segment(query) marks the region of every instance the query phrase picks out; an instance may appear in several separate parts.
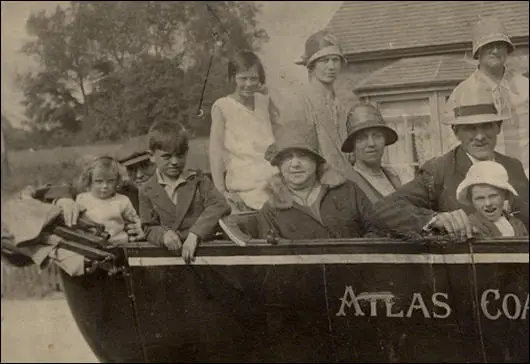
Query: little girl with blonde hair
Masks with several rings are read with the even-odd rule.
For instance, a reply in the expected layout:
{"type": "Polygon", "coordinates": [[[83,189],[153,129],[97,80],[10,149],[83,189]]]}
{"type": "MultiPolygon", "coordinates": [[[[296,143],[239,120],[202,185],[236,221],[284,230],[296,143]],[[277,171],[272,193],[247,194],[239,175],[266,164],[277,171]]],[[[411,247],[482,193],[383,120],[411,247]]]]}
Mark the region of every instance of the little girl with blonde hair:
{"type": "Polygon", "coordinates": [[[104,225],[107,231],[110,235],[109,242],[111,244],[128,242],[128,236],[125,230],[125,225],[129,223],[137,224],[139,229],[141,229],[141,221],[129,198],[122,194],[116,193],[116,189],[123,181],[123,173],[121,172],[119,163],[111,157],[106,155],[95,158],[86,165],[78,181],[80,194],[76,197],[76,208],[87,217],[97,223],[104,225]]]}

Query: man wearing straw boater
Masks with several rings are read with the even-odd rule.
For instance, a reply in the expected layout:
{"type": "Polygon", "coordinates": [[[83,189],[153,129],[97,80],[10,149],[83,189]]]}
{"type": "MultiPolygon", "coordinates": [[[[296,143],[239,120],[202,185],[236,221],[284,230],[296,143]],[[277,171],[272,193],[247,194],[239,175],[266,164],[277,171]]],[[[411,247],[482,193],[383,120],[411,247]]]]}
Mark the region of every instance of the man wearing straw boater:
{"type": "Polygon", "coordinates": [[[346,117],[349,109],[336,96],[335,89],[335,83],[340,74],[342,67],[347,63],[343,54],[338,39],[326,30],[321,30],[310,36],[306,41],[304,54],[301,61],[295,63],[307,67],[309,82],[299,94],[295,94],[288,107],[283,108],[280,118],[280,123],[286,125],[292,123],[306,123],[315,129],[318,139],[318,151],[325,158],[327,162],[337,170],[342,172],[347,178],[351,180],[352,167],[346,154],[342,153],[341,146],[347,136],[346,125],[346,117]]]}
{"type": "Polygon", "coordinates": [[[395,234],[406,238],[420,237],[422,232],[434,229],[447,233],[451,237],[465,240],[474,233],[468,216],[473,210],[467,205],[462,205],[456,198],[457,187],[464,179],[471,166],[479,161],[494,160],[507,170],[509,182],[517,192],[519,196],[511,196],[508,207],[511,213],[518,217],[528,229],[529,219],[529,182],[520,161],[495,151],[497,138],[506,117],[498,113],[495,107],[492,93],[482,87],[473,92],[462,94],[456,101],[452,119],[448,122],[460,144],[455,148],[441,156],[427,161],[420,169],[414,179],[375,205],[375,223],[382,229],[386,229],[388,233],[395,234]]]}
{"type": "MultiPolygon", "coordinates": [[[[518,158],[522,163],[525,169],[529,169],[529,136],[528,132],[529,116],[529,86],[527,78],[506,66],[508,55],[514,51],[514,46],[508,35],[502,22],[497,17],[484,17],[477,22],[473,29],[473,42],[472,55],[474,59],[478,60],[478,68],[465,80],[457,86],[448,100],[446,112],[449,116],[457,101],[464,94],[477,92],[477,89],[485,89],[493,95],[494,103],[499,112],[507,116],[503,123],[503,129],[499,135],[497,146],[498,151],[511,157],[518,158]]],[[[455,145],[459,142],[449,133],[449,145],[455,145]]]]}

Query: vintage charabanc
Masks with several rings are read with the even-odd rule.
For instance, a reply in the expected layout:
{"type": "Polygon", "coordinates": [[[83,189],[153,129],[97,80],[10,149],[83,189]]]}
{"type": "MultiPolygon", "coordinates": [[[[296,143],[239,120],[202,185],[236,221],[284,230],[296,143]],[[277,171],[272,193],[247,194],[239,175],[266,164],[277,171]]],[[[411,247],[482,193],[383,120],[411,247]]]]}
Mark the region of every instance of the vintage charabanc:
{"type": "MultiPolygon", "coordinates": [[[[74,277],[61,271],[63,287],[70,309],[87,342],[101,362],[528,362],[528,277],[529,249],[528,239],[509,238],[441,244],[436,238],[428,237],[421,241],[366,239],[295,241],[272,239],[253,239],[256,216],[252,213],[228,216],[220,222],[224,232],[217,240],[203,243],[199,248],[194,262],[186,265],[180,256],[146,243],[134,243],[105,249],[97,232],[55,226],[51,232],[63,239],[62,246],[84,255],[89,261],[99,263],[83,275],[74,277]]],[[[3,253],[16,256],[16,248],[3,245],[3,253]]]]}

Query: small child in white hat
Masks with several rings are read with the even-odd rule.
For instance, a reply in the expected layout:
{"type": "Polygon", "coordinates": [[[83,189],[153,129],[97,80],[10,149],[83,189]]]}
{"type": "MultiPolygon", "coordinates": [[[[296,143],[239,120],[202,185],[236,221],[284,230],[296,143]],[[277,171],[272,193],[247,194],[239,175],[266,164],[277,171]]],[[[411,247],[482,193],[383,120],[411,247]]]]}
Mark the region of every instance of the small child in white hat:
{"type": "Polygon", "coordinates": [[[458,187],[456,192],[458,201],[462,204],[474,206],[475,210],[469,217],[472,224],[480,237],[515,237],[528,236],[528,233],[523,223],[515,217],[507,213],[505,209],[506,203],[512,196],[517,196],[518,194],[514,188],[509,182],[507,171],[501,164],[491,161],[483,161],[475,164],[470,168],[465,178],[458,187]]]}

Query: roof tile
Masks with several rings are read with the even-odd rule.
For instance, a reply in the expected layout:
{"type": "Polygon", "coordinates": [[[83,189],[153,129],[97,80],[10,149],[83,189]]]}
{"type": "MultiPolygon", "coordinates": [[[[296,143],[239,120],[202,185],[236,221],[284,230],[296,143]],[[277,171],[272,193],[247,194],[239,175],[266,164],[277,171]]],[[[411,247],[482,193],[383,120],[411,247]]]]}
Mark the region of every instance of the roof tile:
{"type": "Polygon", "coordinates": [[[355,88],[357,92],[368,89],[422,84],[427,83],[452,81],[459,82],[469,76],[477,66],[460,55],[439,55],[437,56],[429,56],[410,58],[405,58],[398,60],[374,73],[355,88]]]}
{"type": "Polygon", "coordinates": [[[328,25],[330,29],[341,41],[343,49],[346,54],[357,54],[369,52],[425,46],[450,44],[468,42],[471,47],[472,27],[480,16],[496,15],[504,22],[510,36],[528,36],[529,21],[528,17],[529,5],[527,1],[419,1],[345,1],[336,13],[328,25]]]}

